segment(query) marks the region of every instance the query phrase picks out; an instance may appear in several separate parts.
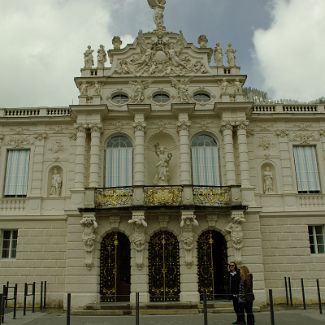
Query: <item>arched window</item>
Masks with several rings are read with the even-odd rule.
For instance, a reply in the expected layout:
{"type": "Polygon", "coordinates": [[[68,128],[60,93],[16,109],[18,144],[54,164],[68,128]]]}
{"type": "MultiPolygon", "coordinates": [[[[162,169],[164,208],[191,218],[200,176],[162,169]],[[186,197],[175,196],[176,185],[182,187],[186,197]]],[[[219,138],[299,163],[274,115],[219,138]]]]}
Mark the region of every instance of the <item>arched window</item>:
{"type": "Polygon", "coordinates": [[[218,145],[214,138],[208,135],[203,134],[195,136],[192,142],[192,163],[193,185],[210,186],[220,186],[219,159],[218,145]]]}
{"type": "Polygon", "coordinates": [[[111,187],[132,186],[132,144],[129,139],[125,136],[113,136],[109,141],[107,145],[106,158],[106,170],[105,187],[111,187]]]}

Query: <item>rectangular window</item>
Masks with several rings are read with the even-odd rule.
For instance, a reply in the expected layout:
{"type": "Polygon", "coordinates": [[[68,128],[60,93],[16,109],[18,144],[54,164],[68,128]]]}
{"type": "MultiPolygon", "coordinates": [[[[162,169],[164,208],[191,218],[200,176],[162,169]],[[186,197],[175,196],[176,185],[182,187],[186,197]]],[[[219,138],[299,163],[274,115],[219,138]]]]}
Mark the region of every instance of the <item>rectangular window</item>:
{"type": "Polygon", "coordinates": [[[316,153],[316,146],[294,146],[293,151],[296,171],[297,187],[299,193],[316,193],[320,192],[320,184],[316,153]]]}
{"type": "Polygon", "coordinates": [[[2,256],[1,254],[2,259],[15,259],[16,257],[17,240],[18,234],[18,230],[3,230],[2,233],[2,256]]]}
{"type": "Polygon", "coordinates": [[[309,235],[310,249],[312,254],[321,254],[325,253],[324,237],[324,225],[315,225],[313,226],[308,226],[309,235]]]}
{"type": "Polygon", "coordinates": [[[7,160],[5,181],[4,196],[27,196],[27,189],[29,169],[30,149],[24,149],[14,150],[10,149],[7,153],[7,160]]]}

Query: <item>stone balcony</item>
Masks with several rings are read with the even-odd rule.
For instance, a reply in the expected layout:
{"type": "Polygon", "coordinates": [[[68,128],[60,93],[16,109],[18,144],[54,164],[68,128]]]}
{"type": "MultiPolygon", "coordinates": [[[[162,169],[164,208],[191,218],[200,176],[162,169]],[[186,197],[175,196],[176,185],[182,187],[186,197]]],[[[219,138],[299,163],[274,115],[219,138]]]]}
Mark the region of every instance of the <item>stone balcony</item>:
{"type": "MultiPolygon", "coordinates": [[[[186,186],[146,186],[142,187],[127,187],[107,188],[87,189],[88,193],[87,197],[90,199],[93,191],[94,196],[94,207],[97,209],[106,209],[137,206],[152,207],[178,207],[182,206],[223,207],[241,206],[241,200],[240,187],[236,186],[228,187],[186,186]]],[[[91,200],[87,200],[88,202],[87,207],[91,207],[91,200]]]]}

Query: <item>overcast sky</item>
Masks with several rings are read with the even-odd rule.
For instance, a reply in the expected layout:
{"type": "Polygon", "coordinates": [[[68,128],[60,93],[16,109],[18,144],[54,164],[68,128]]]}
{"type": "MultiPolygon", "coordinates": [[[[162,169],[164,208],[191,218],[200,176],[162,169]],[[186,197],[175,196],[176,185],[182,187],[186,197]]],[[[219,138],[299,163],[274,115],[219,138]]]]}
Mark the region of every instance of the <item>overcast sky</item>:
{"type": "MultiPolygon", "coordinates": [[[[83,64],[83,52],[89,43],[97,52],[98,45],[103,43],[106,49],[112,48],[111,40],[114,35],[120,35],[124,44],[132,42],[141,28],[144,32],[153,30],[153,13],[146,0],[0,0],[0,107],[41,106],[65,106],[77,102],[77,92],[72,78],[80,75],[80,69],[83,64]]],[[[237,50],[238,63],[241,67],[243,73],[248,75],[247,85],[266,91],[274,98],[292,98],[308,101],[325,95],[325,0],[167,0],[165,15],[165,23],[168,30],[177,32],[182,30],[188,42],[196,43],[199,34],[206,34],[209,40],[209,46],[214,47],[217,41],[225,48],[230,41],[237,50]]]]}

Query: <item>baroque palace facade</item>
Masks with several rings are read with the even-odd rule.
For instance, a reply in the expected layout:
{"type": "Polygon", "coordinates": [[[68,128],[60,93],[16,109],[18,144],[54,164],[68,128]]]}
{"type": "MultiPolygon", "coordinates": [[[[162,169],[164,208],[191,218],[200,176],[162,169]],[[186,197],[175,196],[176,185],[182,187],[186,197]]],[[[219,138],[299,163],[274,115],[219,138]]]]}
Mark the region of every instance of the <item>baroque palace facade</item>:
{"type": "Polygon", "coordinates": [[[223,59],[223,50],[218,43],[214,49],[208,48],[206,36],[200,35],[198,47],[186,42],[182,34],[165,31],[164,18],[165,1],[147,1],[154,11],[155,31],[138,34],[134,43],[122,48],[119,36],[113,38],[113,48],[106,53],[103,45],[99,46],[95,65],[93,50],[89,45],[84,54],[84,66],[75,81],[80,93],[78,105],[66,107],[0,108],[0,218],[1,240],[0,282],[20,283],[45,280],[48,284],[48,304],[54,306],[63,305],[67,291],[73,294],[72,304],[76,308],[112,301],[135,301],[136,292],[140,292],[140,302],[144,304],[166,302],[198,304],[204,291],[211,301],[223,297],[227,290],[227,262],[233,260],[248,266],[253,273],[256,302],[261,305],[267,302],[268,288],[272,288],[277,302],[285,302],[284,277],[291,276],[292,281],[305,278],[307,300],[315,300],[315,278],[325,280],[324,228],[325,192],[325,116],[324,105],[255,104],[246,100],[242,90],[247,76],[241,74],[236,62],[235,51],[229,43],[223,59]],[[111,66],[105,67],[108,56],[111,66]]]}

